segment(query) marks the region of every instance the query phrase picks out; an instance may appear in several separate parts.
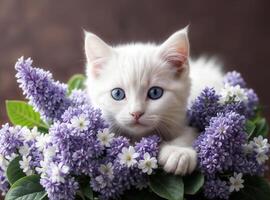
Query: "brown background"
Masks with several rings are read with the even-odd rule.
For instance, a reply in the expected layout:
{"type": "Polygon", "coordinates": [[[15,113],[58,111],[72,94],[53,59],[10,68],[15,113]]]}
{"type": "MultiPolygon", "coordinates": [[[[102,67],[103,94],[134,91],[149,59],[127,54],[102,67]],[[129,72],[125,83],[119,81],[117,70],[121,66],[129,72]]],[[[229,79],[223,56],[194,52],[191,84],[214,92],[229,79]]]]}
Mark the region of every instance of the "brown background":
{"type": "Polygon", "coordinates": [[[270,121],[270,93],[269,88],[270,58],[269,54],[270,40],[270,0],[235,0],[231,1],[225,0],[190,0],[186,1],[174,0],[75,0],[0,0],[0,124],[7,121],[4,103],[4,99],[23,99],[14,79],[14,64],[17,58],[23,55],[30,56],[34,59],[35,64],[51,71],[58,80],[65,81],[74,73],[84,73],[83,28],[98,34],[108,42],[114,44],[130,41],[162,41],[173,32],[190,24],[191,53],[195,57],[204,54],[221,58],[225,65],[227,70],[235,69],[241,72],[251,87],[255,89],[259,95],[267,117],[270,121]]]}

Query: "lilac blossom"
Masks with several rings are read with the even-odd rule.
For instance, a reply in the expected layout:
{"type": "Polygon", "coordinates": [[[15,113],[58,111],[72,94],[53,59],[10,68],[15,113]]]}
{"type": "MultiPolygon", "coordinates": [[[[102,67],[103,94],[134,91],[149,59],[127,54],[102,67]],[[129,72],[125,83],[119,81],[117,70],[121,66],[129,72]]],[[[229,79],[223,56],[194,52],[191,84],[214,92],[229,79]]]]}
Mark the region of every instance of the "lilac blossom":
{"type": "Polygon", "coordinates": [[[222,107],[219,102],[220,98],[220,97],[213,88],[205,88],[192,104],[192,105],[188,111],[188,115],[189,121],[191,125],[196,127],[201,130],[204,130],[205,127],[209,125],[209,122],[211,118],[216,116],[218,112],[222,111],[222,107]]]}
{"type": "Polygon", "coordinates": [[[240,73],[235,71],[231,71],[233,72],[228,72],[224,77],[224,84],[228,84],[232,86],[234,86],[238,85],[242,88],[246,88],[246,83],[240,73]]]}
{"type": "Polygon", "coordinates": [[[205,197],[206,197],[209,199],[229,199],[230,192],[229,189],[229,183],[226,181],[221,180],[218,178],[214,179],[207,179],[204,184],[204,186],[203,188],[205,197]]]}
{"type": "Polygon", "coordinates": [[[220,114],[216,117],[213,117],[210,121],[209,127],[206,127],[205,131],[196,141],[194,146],[198,153],[199,165],[202,171],[208,174],[214,174],[219,172],[223,172],[226,170],[231,169],[234,163],[234,159],[236,155],[243,153],[243,146],[247,141],[247,136],[244,129],[245,121],[245,117],[237,113],[233,112],[229,112],[224,114],[220,114]]]}
{"type": "Polygon", "coordinates": [[[29,58],[25,60],[22,56],[15,65],[17,72],[16,77],[19,84],[23,91],[23,94],[25,94],[27,99],[29,99],[29,102],[34,108],[37,111],[47,120],[52,121],[60,119],[65,110],[71,105],[71,101],[67,97],[67,86],[58,82],[54,81],[51,73],[42,69],[32,67],[32,60],[29,58]]]}

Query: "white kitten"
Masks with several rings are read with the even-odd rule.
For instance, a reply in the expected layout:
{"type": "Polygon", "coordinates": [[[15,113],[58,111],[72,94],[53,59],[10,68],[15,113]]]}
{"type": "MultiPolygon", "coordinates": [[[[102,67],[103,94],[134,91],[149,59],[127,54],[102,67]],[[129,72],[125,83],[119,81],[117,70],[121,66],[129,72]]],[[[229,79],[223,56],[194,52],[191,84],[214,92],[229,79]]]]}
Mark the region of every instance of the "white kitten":
{"type": "Polygon", "coordinates": [[[219,85],[221,82],[222,73],[213,67],[203,68],[203,66],[198,66],[205,61],[200,60],[194,63],[194,69],[189,67],[189,43],[187,35],[187,30],[183,29],[175,33],[170,37],[161,45],[136,43],[112,47],[108,45],[95,35],[91,33],[86,33],[85,40],[85,51],[87,59],[87,88],[93,105],[101,109],[105,118],[112,125],[111,130],[119,134],[127,134],[133,138],[139,138],[148,134],[156,133],[162,136],[163,140],[159,156],[159,162],[167,172],[183,175],[187,173],[191,173],[196,167],[196,153],[192,146],[193,141],[196,136],[196,131],[186,125],[186,114],[188,102],[192,100],[204,86],[219,85]]]}

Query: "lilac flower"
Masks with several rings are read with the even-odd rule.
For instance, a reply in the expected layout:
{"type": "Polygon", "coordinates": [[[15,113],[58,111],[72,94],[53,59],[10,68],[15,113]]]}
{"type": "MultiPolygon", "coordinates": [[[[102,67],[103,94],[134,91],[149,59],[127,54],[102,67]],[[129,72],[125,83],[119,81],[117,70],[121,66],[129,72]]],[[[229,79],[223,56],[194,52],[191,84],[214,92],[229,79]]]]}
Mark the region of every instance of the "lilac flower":
{"type": "Polygon", "coordinates": [[[4,125],[3,125],[1,130],[0,131],[0,154],[6,157],[9,156],[10,156],[14,153],[17,153],[17,148],[18,148],[23,145],[22,136],[22,134],[25,129],[22,128],[18,126],[16,127],[11,127],[7,124],[6,124],[4,125]]]}
{"type": "Polygon", "coordinates": [[[17,81],[22,89],[24,93],[29,100],[29,102],[37,111],[41,113],[42,117],[48,120],[58,120],[67,108],[71,105],[71,101],[67,97],[67,89],[66,85],[56,82],[52,79],[52,75],[51,73],[38,68],[32,68],[32,60],[29,58],[25,60],[22,56],[16,64],[15,68],[17,72],[16,76],[18,80],[17,81]]]}
{"type": "Polygon", "coordinates": [[[40,181],[41,185],[44,187],[47,193],[50,200],[64,200],[68,199],[72,200],[75,199],[75,195],[77,190],[78,190],[79,186],[78,182],[76,182],[74,178],[67,175],[67,169],[64,168],[66,167],[60,164],[56,165],[52,163],[47,172],[47,175],[42,177],[40,181]]]}
{"type": "Polygon", "coordinates": [[[248,100],[246,104],[246,116],[247,118],[251,118],[254,117],[256,109],[258,108],[259,100],[258,96],[257,95],[254,91],[253,89],[246,89],[246,93],[248,98],[248,100]]]}
{"type": "Polygon", "coordinates": [[[233,72],[229,72],[225,75],[224,79],[224,83],[233,86],[239,85],[240,87],[244,88],[246,87],[246,83],[240,73],[235,71],[231,71],[233,72]]]}
{"type": "Polygon", "coordinates": [[[219,103],[220,96],[217,94],[213,88],[205,88],[193,103],[191,107],[188,111],[188,116],[190,124],[200,129],[200,130],[204,130],[205,127],[208,126],[209,122],[211,118],[217,115],[217,113],[221,111],[222,107],[219,103]]]}
{"type": "Polygon", "coordinates": [[[0,191],[2,192],[2,196],[4,196],[7,192],[9,188],[9,184],[6,176],[6,170],[5,170],[0,167],[0,191]]]}
{"type": "Polygon", "coordinates": [[[234,159],[236,155],[243,153],[243,149],[242,146],[247,142],[247,138],[244,129],[245,121],[245,117],[234,112],[229,112],[224,114],[220,114],[216,117],[213,117],[210,121],[210,125],[206,128],[204,134],[200,135],[194,146],[198,153],[199,165],[202,171],[208,174],[214,174],[218,172],[224,172],[224,171],[232,168],[234,163],[234,159]]]}
{"type": "Polygon", "coordinates": [[[84,105],[90,105],[90,100],[88,96],[86,91],[82,90],[78,90],[76,89],[72,91],[69,97],[70,101],[71,99],[72,105],[72,106],[76,107],[84,105]]]}
{"type": "Polygon", "coordinates": [[[208,179],[205,181],[203,189],[204,189],[204,195],[209,199],[229,199],[230,192],[229,189],[229,184],[227,181],[223,181],[217,178],[215,179],[208,179]]]}
{"type": "Polygon", "coordinates": [[[143,158],[145,153],[149,153],[151,157],[157,157],[158,155],[160,139],[158,136],[154,135],[153,136],[145,137],[140,140],[140,141],[135,144],[135,149],[140,155],[141,160],[143,158]]]}

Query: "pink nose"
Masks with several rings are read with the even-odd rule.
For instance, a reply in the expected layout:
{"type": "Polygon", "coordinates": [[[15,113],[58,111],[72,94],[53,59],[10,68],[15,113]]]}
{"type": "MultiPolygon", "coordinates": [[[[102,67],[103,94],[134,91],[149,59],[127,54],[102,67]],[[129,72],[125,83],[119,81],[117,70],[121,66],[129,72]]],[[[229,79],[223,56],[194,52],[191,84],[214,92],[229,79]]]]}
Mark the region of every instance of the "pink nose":
{"type": "Polygon", "coordinates": [[[142,112],[134,112],[130,113],[134,118],[136,121],[145,113],[142,112]]]}

